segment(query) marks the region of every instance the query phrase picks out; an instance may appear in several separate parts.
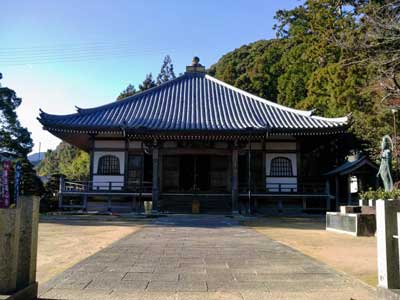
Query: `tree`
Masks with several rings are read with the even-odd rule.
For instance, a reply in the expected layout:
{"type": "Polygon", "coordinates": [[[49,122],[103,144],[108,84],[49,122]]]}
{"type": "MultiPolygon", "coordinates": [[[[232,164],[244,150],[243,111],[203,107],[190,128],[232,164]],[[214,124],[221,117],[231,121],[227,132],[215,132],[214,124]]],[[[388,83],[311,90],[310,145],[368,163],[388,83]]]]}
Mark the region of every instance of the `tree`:
{"type": "Polygon", "coordinates": [[[261,40],[241,47],[233,51],[228,53],[218,60],[218,62],[210,67],[208,73],[225,82],[264,98],[274,101],[278,98],[278,79],[282,72],[279,62],[285,50],[286,41],[277,39],[275,40],[261,40]]]}
{"type": "Polygon", "coordinates": [[[345,42],[352,52],[365,54],[356,56],[351,62],[363,66],[367,65],[373,67],[376,78],[378,88],[382,93],[383,100],[397,100],[399,103],[400,95],[400,81],[399,77],[400,69],[400,1],[372,1],[363,10],[363,16],[359,32],[356,38],[345,42]]]}
{"type": "Polygon", "coordinates": [[[176,78],[174,71],[174,66],[173,68],[172,60],[169,55],[166,55],[164,59],[163,63],[161,67],[160,73],[158,74],[156,82],[158,86],[168,81],[176,78]]]}
{"type": "Polygon", "coordinates": [[[157,86],[157,85],[153,79],[152,75],[150,72],[148,75],[147,73],[145,80],[139,85],[139,89],[141,92],[154,87],[157,86]]]}
{"type": "Polygon", "coordinates": [[[65,176],[69,179],[78,180],[87,180],[89,176],[89,155],[85,152],[65,142],[61,142],[55,150],[48,150],[43,160],[39,164],[37,168],[39,175],[44,176],[50,176],[54,174],[61,174],[65,176]]]}
{"type": "Polygon", "coordinates": [[[133,95],[137,93],[136,89],[135,89],[134,85],[130,84],[129,84],[125,90],[123,90],[117,98],[117,101],[120,100],[124,99],[133,95]]]}
{"type": "Polygon", "coordinates": [[[381,105],[381,97],[390,97],[400,99],[396,83],[400,81],[396,75],[400,69],[399,33],[400,5],[398,1],[336,0],[306,0],[295,8],[288,10],[281,10],[276,13],[276,26],[277,40],[263,40],[243,46],[225,55],[207,71],[212,75],[239,88],[290,107],[309,110],[316,110],[316,114],[328,117],[335,117],[353,113],[350,130],[358,139],[360,148],[374,157],[378,156],[379,142],[382,135],[390,132],[391,123],[390,112],[381,105]]]}
{"type": "MultiPolygon", "coordinates": [[[[16,92],[13,90],[6,87],[2,87],[0,83],[0,151],[11,153],[19,157],[26,157],[33,147],[33,142],[27,129],[21,126],[17,116],[16,109],[22,104],[22,99],[16,96],[16,92]]],[[[0,80],[3,78],[0,72],[0,80]]]]}
{"type": "MultiPolygon", "coordinates": [[[[41,195],[44,191],[42,182],[37,176],[32,165],[27,158],[28,153],[32,151],[33,143],[30,134],[27,129],[21,126],[16,113],[16,109],[21,105],[22,99],[16,96],[16,92],[14,90],[0,86],[0,152],[10,153],[14,158],[15,156],[14,163],[19,162],[21,165],[21,175],[20,194],[25,195],[41,195]]],[[[10,178],[10,190],[13,190],[13,183],[14,179],[12,175],[10,178]]],[[[0,72],[0,80],[2,76],[0,72]]]]}

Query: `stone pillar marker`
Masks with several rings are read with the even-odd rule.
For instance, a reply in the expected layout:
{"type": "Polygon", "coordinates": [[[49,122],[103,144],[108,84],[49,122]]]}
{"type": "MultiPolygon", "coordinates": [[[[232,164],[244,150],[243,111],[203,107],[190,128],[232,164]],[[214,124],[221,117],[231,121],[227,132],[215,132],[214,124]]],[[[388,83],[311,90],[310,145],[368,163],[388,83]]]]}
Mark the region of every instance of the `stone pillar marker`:
{"type": "Polygon", "coordinates": [[[153,156],[153,167],[152,188],[152,210],[157,213],[158,209],[159,187],[159,182],[158,184],[159,178],[159,150],[157,146],[154,146],[152,154],[153,156]]]}
{"type": "Polygon", "coordinates": [[[392,236],[397,235],[397,214],[400,210],[400,201],[396,200],[395,201],[385,200],[376,200],[376,225],[377,229],[376,233],[377,239],[377,249],[378,271],[378,287],[389,289],[400,289],[399,259],[398,241],[392,236]]]}
{"type": "Polygon", "coordinates": [[[39,213],[40,198],[33,196],[20,196],[18,205],[21,209],[21,216],[19,240],[18,263],[17,289],[22,289],[32,284],[36,284],[36,267],[37,255],[38,235],[39,213]]]}
{"type": "Polygon", "coordinates": [[[18,259],[19,237],[20,224],[21,208],[11,208],[9,209],[0,209],[0,294],[8,294],[14,292],[16,289],[18,266],[18,259]]]}
{"type": "Polygon", "coordinates": [[[238,150],[239,149],[235,148],[232,151],[232,211],[233,215],[238,213],[238,200],[239,196],[238,189],[238,150]]]}

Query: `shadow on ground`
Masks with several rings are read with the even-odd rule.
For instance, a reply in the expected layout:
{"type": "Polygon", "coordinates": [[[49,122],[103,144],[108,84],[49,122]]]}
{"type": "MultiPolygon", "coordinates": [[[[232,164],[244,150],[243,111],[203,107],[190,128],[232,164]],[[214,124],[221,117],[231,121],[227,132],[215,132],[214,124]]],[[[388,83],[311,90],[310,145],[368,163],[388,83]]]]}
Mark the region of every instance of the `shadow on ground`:
{"type": "Polygon", "coordinates": [[[313,216],[307,217],[309,216],[299,217],[288,217],[284,216],[280,217],[279,216],[265,217],[260,217],[255,219],[249,220],[245,220],[241,221],[241,224],[253,227],[266,228],[294,229],[299,230],[325,230],[325,216],[313,216]]]}

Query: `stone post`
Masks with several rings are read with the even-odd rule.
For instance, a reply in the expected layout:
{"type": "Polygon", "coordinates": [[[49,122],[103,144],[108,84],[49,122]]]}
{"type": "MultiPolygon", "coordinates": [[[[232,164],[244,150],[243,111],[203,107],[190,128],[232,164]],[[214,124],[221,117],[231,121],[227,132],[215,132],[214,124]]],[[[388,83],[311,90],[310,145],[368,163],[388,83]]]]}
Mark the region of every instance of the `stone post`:
{"type": "Polygon", "coordinates": [[[238,189],[238,149],[236,148],[232,150],[232,211],[233,215],[238,213],[238,200],[239,196],[238,189]]]}
{"type": "Polygon", "coordinates": [[[376,225],[377,229],[376,233],[377,241],[378,276],[378,287],[389,289],[396,289],[400,288],[399,260],[398,241],[392,236],[397,235],[397,214],[400,210],[400,201],[376,200],[376,225]]]}
{"type": "Polygon", "coordinates": [[[17,286],[18,258],[19,235],[21,208],[6,208],[4,209],[0,209],[0,294],[8,294],[14,292],[17,286]]]}
{"type": "Polygon", "coordinates": [[[157,212],[158,210],[159,189],[159,182],[158,184],[159,178],[159,150],[157,146],[155,146],[154,145],[152,154],[153,156],[153,167],[152,188],[152,211],[157,212]]]}
{"type": "Polygon", "coordinates": [[[38,234],[39,210],[40,198],[35,196],[19,196],[18,206],[21,208],[21,218],[19,236],[18,266],[17,285],[17,289],[20,290],[36,283],[36,266],[37,256],[38,234]]]}

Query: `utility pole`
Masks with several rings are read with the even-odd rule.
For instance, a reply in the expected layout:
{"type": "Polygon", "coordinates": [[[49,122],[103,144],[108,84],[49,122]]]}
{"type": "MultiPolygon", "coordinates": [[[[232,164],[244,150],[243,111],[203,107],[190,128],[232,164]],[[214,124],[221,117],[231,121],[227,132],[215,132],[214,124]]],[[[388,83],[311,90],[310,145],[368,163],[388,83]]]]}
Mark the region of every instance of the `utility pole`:
{"type": "Polygon", "coordinates": [[[41,158],[41,142],[39,142],[39,150],[38,159],[40,162],[41,158]]]}
{"type": "Polygon", "coordinates": [[[397,182],[398,178],[399,162],[397,145],[397,117],[398,107],[396,106],[394,107],[392,107],[391,112],[392,110],[393,120],[393,133],[394,135],[392,140],[393,140],[394,149],[393,149],[395,157],[396,166],[395,171],[396,180],[397,182]]]}

